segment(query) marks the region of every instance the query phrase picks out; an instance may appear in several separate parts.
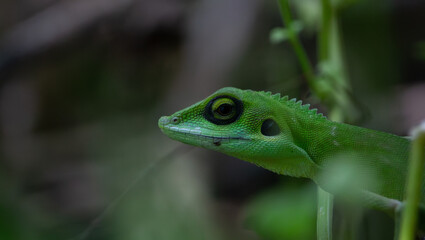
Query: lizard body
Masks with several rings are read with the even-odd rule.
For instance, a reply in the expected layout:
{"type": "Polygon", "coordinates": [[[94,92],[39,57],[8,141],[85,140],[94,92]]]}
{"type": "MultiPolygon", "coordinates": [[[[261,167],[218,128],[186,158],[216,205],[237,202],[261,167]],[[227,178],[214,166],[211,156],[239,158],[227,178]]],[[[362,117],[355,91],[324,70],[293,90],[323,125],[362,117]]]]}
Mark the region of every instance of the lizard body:
{"type": "Polygon", "coordinates": [[[314,109],[310,109],[308,104],[304,105],[299,101],[267,92],[259,92],[228,87],[219,90],[205,99],[170,116],[161,117],[158,124],[162,131],[171,138],[184,143],[217,151],[252,163],[277,173],[292,176],[310,178],[324,189],[332,193],[332,188],[318,176],[326,175],[327,168],[345,156],[350,161],[355,161],[356,166],[360,166],[361,170],[354,175],[352,181],[356,181],[362,178],[369,178],[374,179],[374,184],[364,184],[359,191],[364,193],[369,206],[379,209],[383,209],[381,198],[403,200],[410,140],[391,134],[341,123],[332,122],[314,109]]]}

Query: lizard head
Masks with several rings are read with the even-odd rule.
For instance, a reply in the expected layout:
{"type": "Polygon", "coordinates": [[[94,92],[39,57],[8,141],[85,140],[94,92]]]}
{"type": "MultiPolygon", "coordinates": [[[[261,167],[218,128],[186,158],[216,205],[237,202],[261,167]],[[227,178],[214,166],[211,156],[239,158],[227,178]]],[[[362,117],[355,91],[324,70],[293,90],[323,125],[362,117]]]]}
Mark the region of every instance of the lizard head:
{"type": "Polygon", "coordinates": [[[309,156],[302,149],[295,145],[288,123],[294,116],[292,109],[279,102],[281,96],[268,93],[227,87],[217,91],[205,99],[195,104],[175,113],[170,116],[164,116],[160,118],[158,124],[163,133],[175,140],[188,144],[221,152],[256,164],[273,171],[281,173],[282,162],[286,159],[294,160],[300,157],[304,158],[309,156]]]}

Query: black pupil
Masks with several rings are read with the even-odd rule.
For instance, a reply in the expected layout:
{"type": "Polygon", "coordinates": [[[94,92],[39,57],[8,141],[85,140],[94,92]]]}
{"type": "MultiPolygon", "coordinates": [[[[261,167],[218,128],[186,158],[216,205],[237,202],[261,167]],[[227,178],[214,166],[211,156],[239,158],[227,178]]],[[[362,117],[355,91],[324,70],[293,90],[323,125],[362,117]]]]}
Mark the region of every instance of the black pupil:
{"type": "Polygon", "coordinates": [[[232,113],[233,107],[232,105],[225,103],[226,104],[222,104],[217,108],[216,112],[223,116],[226,116],[232,113]]]}

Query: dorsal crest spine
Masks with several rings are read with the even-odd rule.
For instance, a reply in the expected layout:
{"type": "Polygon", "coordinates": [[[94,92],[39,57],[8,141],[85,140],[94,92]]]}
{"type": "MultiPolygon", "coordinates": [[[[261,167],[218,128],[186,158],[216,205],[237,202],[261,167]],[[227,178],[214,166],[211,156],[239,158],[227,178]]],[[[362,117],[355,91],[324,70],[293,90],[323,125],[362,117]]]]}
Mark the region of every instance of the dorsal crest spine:
{"type": "Polygon", "coordinates": [[[296,98],[288,99],[290,98],[286,95],[282,97],[280,93],[274,94],[270,92],[258,92],[260,93],[275,100],[292,108],[294,108],[309,115],[313,117],[322,118],[326,119],[326,117],[322,113],[318,113],[316,108],[310,109],[310,104],[302,104],[302,100],[297,100],[296,98]]]}

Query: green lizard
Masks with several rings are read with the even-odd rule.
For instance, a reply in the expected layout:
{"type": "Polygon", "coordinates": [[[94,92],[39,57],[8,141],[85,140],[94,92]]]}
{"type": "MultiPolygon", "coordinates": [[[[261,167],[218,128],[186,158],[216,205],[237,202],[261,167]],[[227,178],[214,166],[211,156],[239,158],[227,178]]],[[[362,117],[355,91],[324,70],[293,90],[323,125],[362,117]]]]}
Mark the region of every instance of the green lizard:
{"type": "Polygon", "coordinates": [[[320,177],[326,174],[327,168],[339,159],[333,156],[350,156],[363,171],[358,173],[357,178],[370,178],[375,180],[374,184],[366,184],[357,189],[364,204],[370,207],[384,211],[394,216],[403,199],[410,140],[391,134],[331,121],[326,118],[315,109],[310,109],[308,104],[304,105],[299,101],[268,92],[259,92],[227,87],[219,90],[203,100],[170,116],[164,116],[160,118],[158,124],[162,131],[171,138],[184,143],[217,151],[252,163],[279,174],[312,179],[317,184],[324,189],[332,193],[332,187],[320,177]]]}

